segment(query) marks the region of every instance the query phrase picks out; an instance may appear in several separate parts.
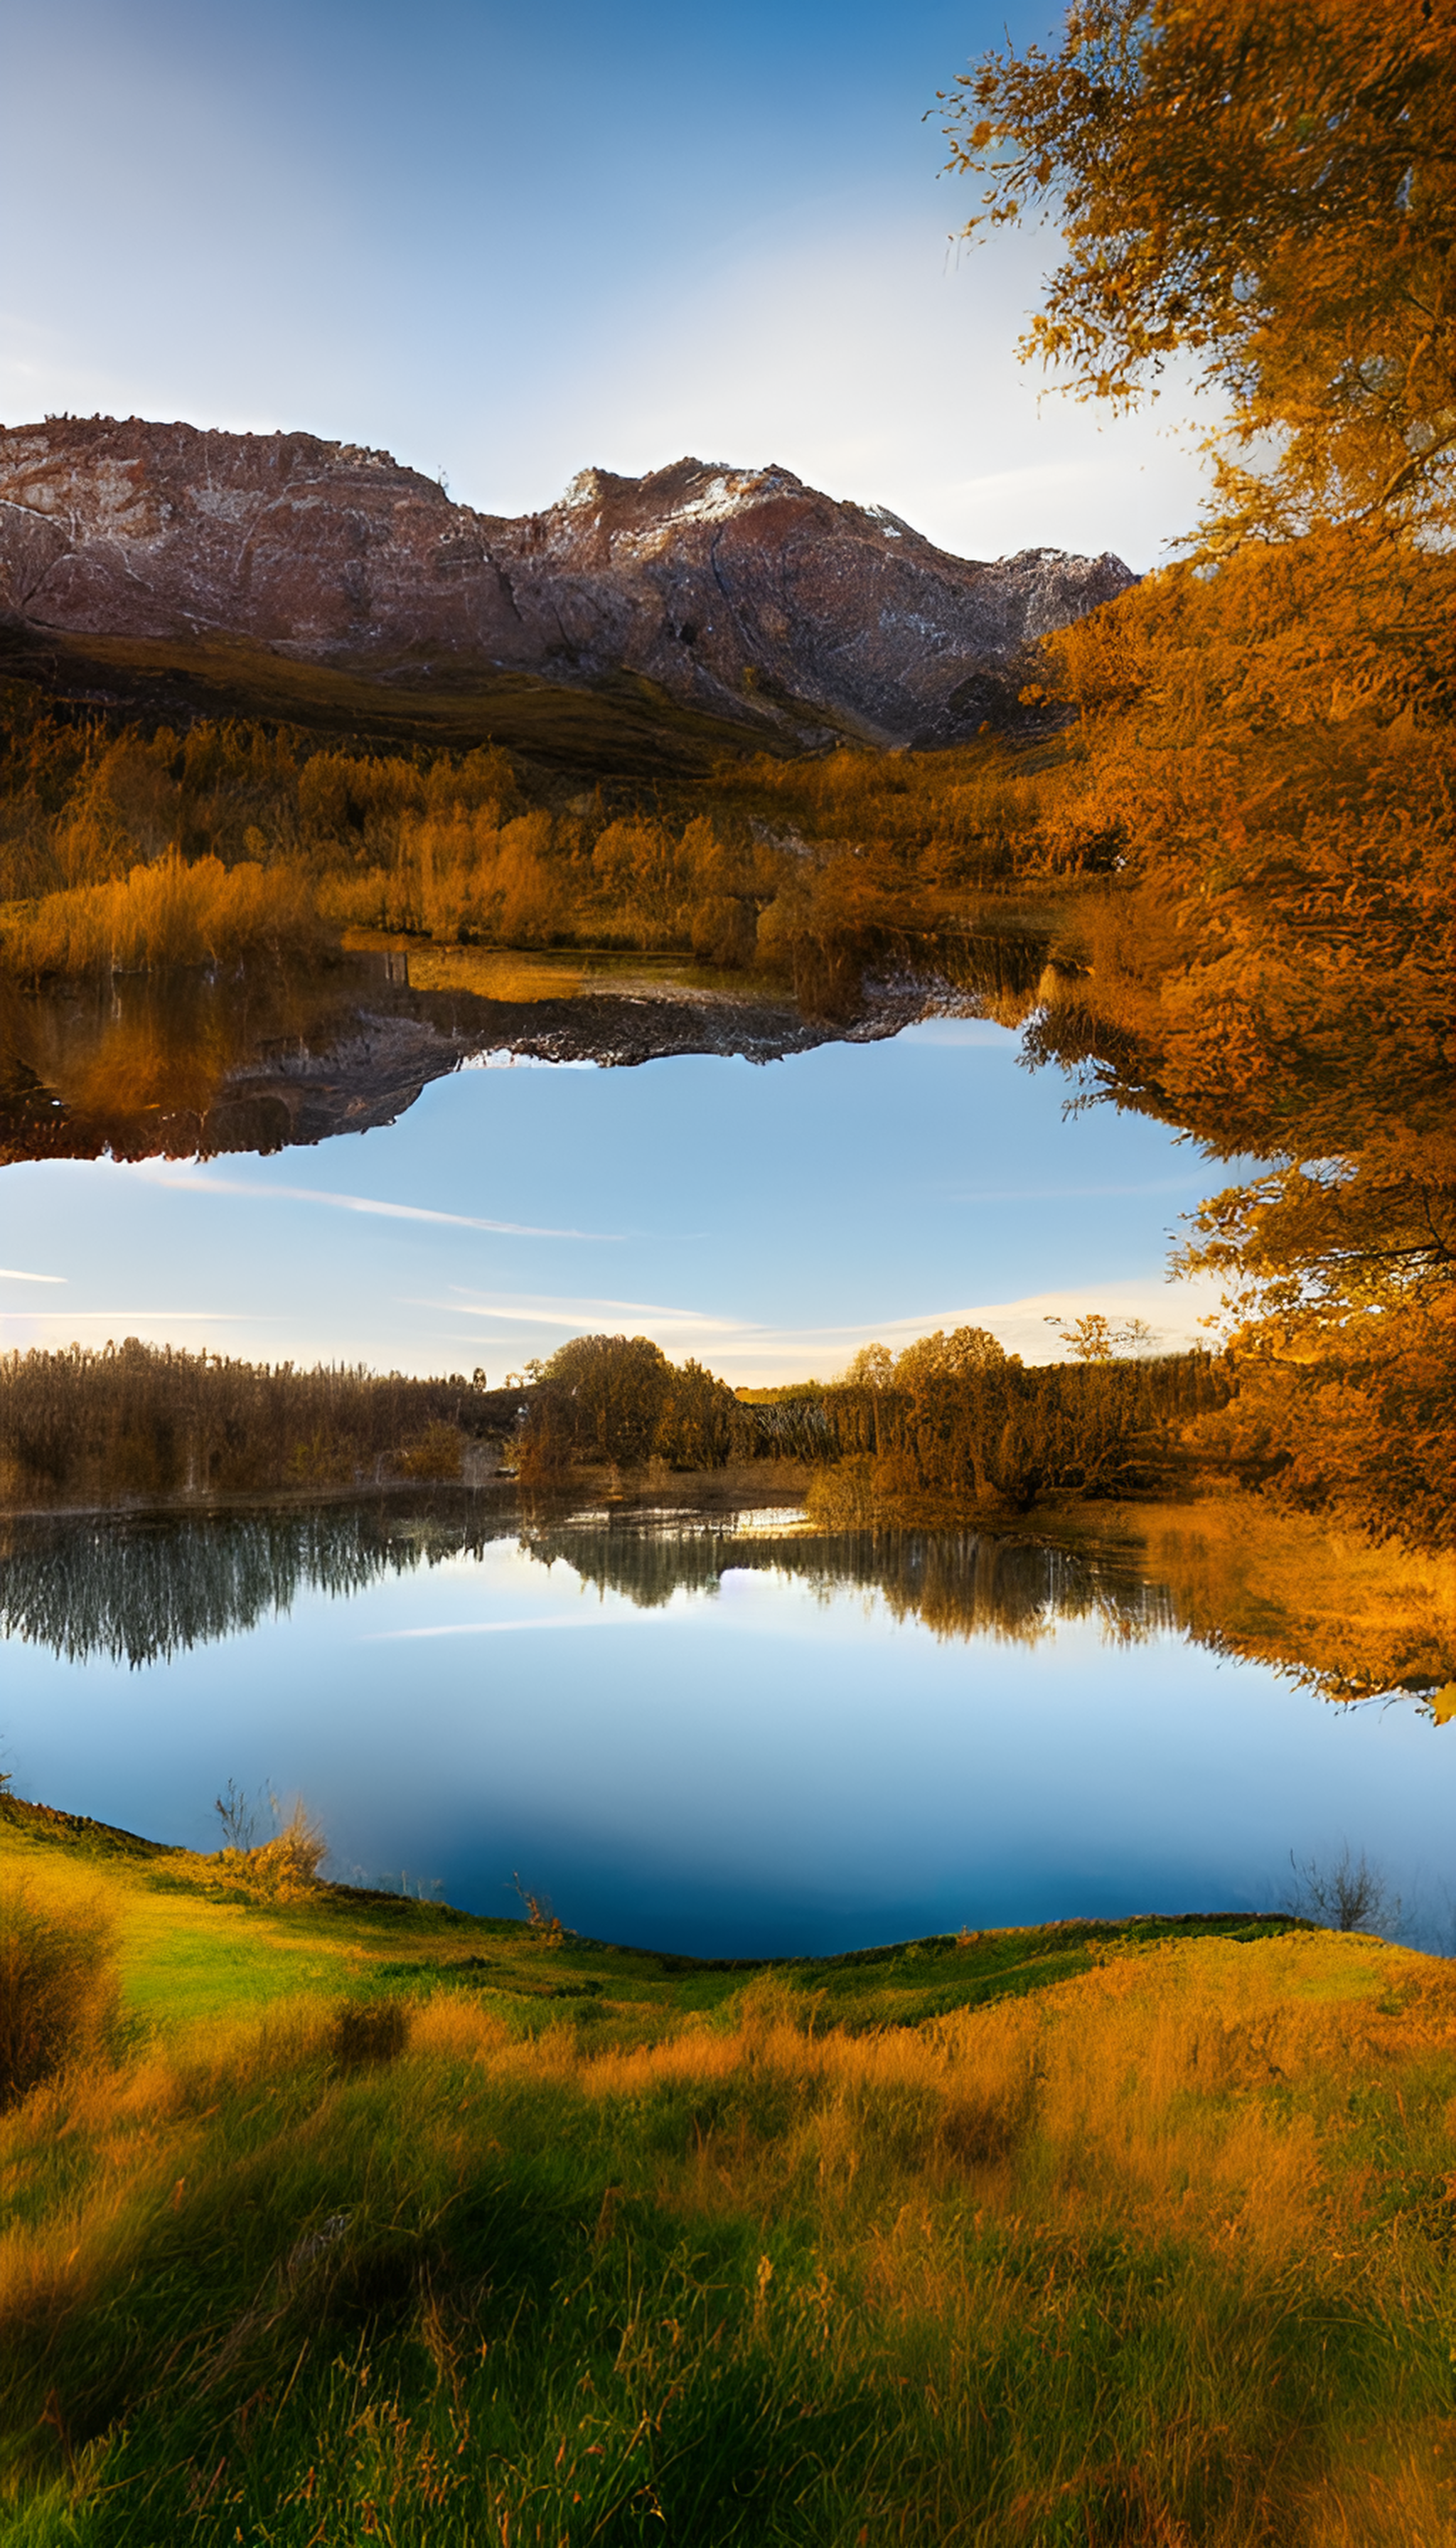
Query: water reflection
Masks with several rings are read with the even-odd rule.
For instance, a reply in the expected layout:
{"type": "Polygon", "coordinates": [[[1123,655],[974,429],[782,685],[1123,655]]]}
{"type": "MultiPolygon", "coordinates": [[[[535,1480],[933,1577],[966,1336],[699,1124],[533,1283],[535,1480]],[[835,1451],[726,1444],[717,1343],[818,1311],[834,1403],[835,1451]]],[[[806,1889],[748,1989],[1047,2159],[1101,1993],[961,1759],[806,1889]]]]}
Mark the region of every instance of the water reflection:
{"type": "Polygon", "coordinates": [[[47,1647],[68,1663],[103,1657],[138,1668],[254,1628],[311,1590],[345,1598],[383,1578],[406,1576],[512,1539],[533,1563],[570,1568],[582,1582],[651,1611],[682,1593],[711,1597],[730,1571],[779,1575],[833,1594],[856,1589],[880,1599],[896,1620],[917,1621],[942,1638],[995,1637],[1035,1645],[1060,1621],[1093,1619],[1118,1640],[1135,1641],[1179,1623],[1169,1593],[1102,1562],[1052,1547],[965,1532],[895,1530],[823,1537],[790,1527],[787,1515],[592,1514],[526,1524],[510,1504],[465,1495],[407,1504],[400,1501],[164,1518],[9,1522],[0,1535],[0,1634],[47,1647]]]}
{"type": "Polygon", "coordinates": [[[840,1534],[705,1525],[695,1519],[650,1523],[604,1518],[534,1529],[521,1542],[532,1558],[549,1565],[563,1560],[584,1580],[645,1608],[664,1605],[681,1590],[711,1593],[728,1571],[774,1572],[823,1589],[825,1595],[855,1589],[876,1596],[896,1620],[917,1622],[944,1639],[988,1635],[1035,1645],[1059,1621],[1096,1619],[1115,1636],[1129,1641],[1179,1624],[1168,1592],[1085,1556],[1026,1540],[1000,1539],[977,1532],[889,1529],[840,1534]]]}
{"type": "Polygon", "coordinates": [[[379,1579],[472,1551],[514,1530],[514,1522],[477,1517],[469,1507],[450,1512],[407,1511],[381,1503],[204,1514],[177,1520],[150,1517],[57,1522],[15,1520],[0,1525],[0,1634],[48,1647],[69,1663],[102,1656],[136,1667],[168,1661],[181,1651],[249,1631],[271,1616],[287,1612],[306,1590],[346,1598],[379,1579]]]}
{"type": "Polygon", "coordinates": [[[1048,940],[1013,912],[987,925],[895,948],[880,979],[866,974],[864,957],[848,952],[832,985],[706,971],[685,957],[546,951],[532,956],[405,942],[356,945],[326,963],[253,964],[102,975],[28,985],[0,970],[0,1161],[110,1155],[123,1159],[274,1151],[395,1122],[430,1082],[487,1053],[627,1065],[676,1053],[738,1054],[765,1061],[836,1041],[880,1040],[927,1016],[962,1011],[1019,1024],[1034,1004],[1048,940]]]}
{"type": "Polygon", "coordinates": [[[197,1848],[217,1845],[209,1804],[228,1776],[309,1799],[345,1877],[440,1892],[467,1910],[508,1911],[517,1866],[582,1933],[710,1955],[824,1953],[966,1925],[1270,1904],[1290,1860],[1365,1847],[1410,1902],[1429,1875],[1435,1939],[1451,1808],[1446,1748],[1409,1709],[1333,1711],[1256,1662],[1230,1662],[1183,1628],[1179,1598],[1110,1557],[962,1532],[816,1537],[784,1512],[521,1510],[460,1491],[287,1511],[12,1524],[3,1551],[7,1765],[33,1797],[197,1848]]]}

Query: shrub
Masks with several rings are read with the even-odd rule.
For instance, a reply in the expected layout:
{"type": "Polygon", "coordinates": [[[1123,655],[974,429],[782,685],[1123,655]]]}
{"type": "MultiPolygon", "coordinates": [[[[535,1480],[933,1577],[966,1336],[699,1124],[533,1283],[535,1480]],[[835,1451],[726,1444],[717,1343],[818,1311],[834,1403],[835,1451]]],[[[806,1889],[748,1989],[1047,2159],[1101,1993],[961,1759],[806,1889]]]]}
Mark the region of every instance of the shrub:
{"type": "Polygon", "coordinates": [[[851,1531],[871,1528],[876,1520],[875,1462],[868,1454],[853,1454],[836,1465],[817,1468],[809,1482],[804,1503],[809,1520],[820,1529],[831,1531],[851,1531]]]}
{"type": "Polygon", "coordinates": [[[334,2061],[344,2070],[359,2069],[393,2061],[405,2050],[409,2033],[409,2014],[399,2000],[344,2003],[334,2014],[329,2045],[334,2061]]]}
{"type": "Polygon", "coordinates": [[[224,1883],[257,1897],[281,1901],[297,1901],[311,1892],[319,1881],[319,1870],[327,1854],[326,1838],[301,1802],[295,1806],[291,1819],[270,1841],[246,1850],[225,1849],[210,1862],[224,1883]]]}
{"type": "Polygon", "coordinates": [[[262,952],[311,952],[318,936],[312,895],[304,877],[292,868],[269,869],[249,861],[228,868],[211,855],[188,864],[171,852],[150,864],[134,866],[127,877],[47,894],[28,913],[12,913],[5,923],[5,958],[15,969],[39,975],[211,962],[262,952]]]}
{"type": "Polygon", "coordinates": [[[14,2104],[51,2074],[94,2053],[106,2044],[118,2012],[118,1986],[115,1938],[111,1919],[98,1899],[85,1897],[57,1908],[37,1898],[23,1877],[11,1876],[0,1883],[0,2105],[14,2104]]]}

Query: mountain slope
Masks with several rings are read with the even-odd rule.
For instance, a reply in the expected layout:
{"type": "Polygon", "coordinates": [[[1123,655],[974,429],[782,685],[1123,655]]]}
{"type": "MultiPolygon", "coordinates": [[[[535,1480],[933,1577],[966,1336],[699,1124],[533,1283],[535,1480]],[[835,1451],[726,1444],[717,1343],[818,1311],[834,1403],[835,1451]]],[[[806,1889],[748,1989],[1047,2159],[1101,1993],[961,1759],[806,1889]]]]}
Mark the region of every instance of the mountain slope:
{"type": "Polygon", "coordinates": [[[226,690],[261,681],[289,698],[325,676],[349,694],[332,700],[334,718],[372,697],[394,722],[449,723],[451,701],[524,700],[541,683],[580,692],[629,688],[638,713],[687,716],[702,750],[725,728],[783,750],[845,736],[882,744],[946,744],[1015,718],[1027,648],[1037,637],[1112,597],[1134,580],[1121,561],[1037,548],[991,564],[951,557],[886,510],[834,501],[779,467],[743,471],[687,459],[638,480],[590,469],[545,512],[517,519],[479,514],[386,454],[298,434],[236,435],[142,420],[58,418],[0,432],[0,619],[22,654],[50,648],[135,681],[193,672],[226,690]]]}

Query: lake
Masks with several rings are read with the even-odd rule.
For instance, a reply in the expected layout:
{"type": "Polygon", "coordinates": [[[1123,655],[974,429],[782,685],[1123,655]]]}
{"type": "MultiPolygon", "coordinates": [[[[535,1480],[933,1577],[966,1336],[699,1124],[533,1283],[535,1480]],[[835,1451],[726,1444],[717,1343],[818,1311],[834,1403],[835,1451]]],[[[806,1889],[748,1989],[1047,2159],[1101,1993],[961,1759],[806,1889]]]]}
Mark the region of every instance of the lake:
{"type": "Polygon", "coordinates": [[[1365,1849],[1402,1891],[1423,1943],[1450,1948],[1449,1834],[1456,1825],[1456,1751],[1409,1702],[1337,1708],[1263,1666],[1230,1660],[1192,1640],[1168,1592],[1125,1568],[1036,1544],[952,1532],[819,1538],[786,1513],[569,1512],[531,1519],[489,1498],[447,1493],[313,1510],[10,1524],[5,1572],[4,1736],[22,1792],[194,1848],[220,1843],[211,1801],[226,1782],[305,1798],[329,1835],[332,1873],[500,1914],[517,1909],[512,1870],[583,1934],[709,1956],[814,1955],[941,1930],[1141,1912],[1278,1907],[1291,1861],[1365,1849]]]}
{"type": "MultiPolygon", "coordinates": [[[[740,1524],[609,1514],[526,1528],[487,1501],[416,1508],[407,1496],[381,1509],[9,1526],[2,1755],[22,1793],[154,1836],[215,1846],[211,1800],[227,1779],[303,1795],[326,1826],[337,1873],[508,1912],[513,1868],[581,1931],[711,1954],[821,1953],[953,1926],[1277,1903],[1297,1857],[1365,1849],[1414,1901],[1431,1943],[1444,1937],[1456,1752],[1409,1702],[1350,1710],[1194,1641],[1157,1583],[1045,1549],[902,1532],[860,1543],[813,1540],[781,1512],[740,1524]]],[[[563,983],[550,964],[468,991],[408,985],[387,954],[366,990],[200,981],[85,987],[37,1007],[12,994],[3,1339],[12,1346],[137,1336],[271,1360],[344,1359],[420,1373],[487,1366],[493,1381],[583,1330],[639,1331],[743,1383],[830,1375],[868,1337],[897,1347],[932,1326],[981,1322],[1033,1362],[1052,1351],[1046,1320],[1090,1310],[1146,1318],[1168,1346],[1199,1340],[1209,1288],[1165,1283],[1168,1243],[1217,1171],[1165,1126],[1104,1108],[1068,1117],[1064,1079],[1020,1067],[1020,1036],[967,999],[887,988],[851,1035],[642,970],[563,983]],[[127,1140],[105,1127],[105,1092],[127,1097],[127,1140]],[[187,1155],[211,1123],[228,1131],[220,1155],[187,1155]]]]}

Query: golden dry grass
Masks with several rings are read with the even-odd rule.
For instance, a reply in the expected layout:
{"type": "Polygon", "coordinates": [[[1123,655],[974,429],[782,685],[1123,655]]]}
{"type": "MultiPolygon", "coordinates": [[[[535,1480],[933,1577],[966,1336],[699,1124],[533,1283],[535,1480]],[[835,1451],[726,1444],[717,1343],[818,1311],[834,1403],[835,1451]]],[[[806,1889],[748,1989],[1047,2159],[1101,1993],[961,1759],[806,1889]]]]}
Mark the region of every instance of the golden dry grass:
{"type": "Polygon", "coordinates": [[[914,2024],[840,2026],[812,1973],[760,1972],[709,2011],[646,1995],[631,1960],[590,1956],[595,1999],[521,1997],[576,1965],[506,1942],[483,1972],[390,1961],[391,1942],[344,1935],[319,1968],[318,1920],[296,1908],[205,1898],[226,1860],[100,1866],[34,1844],[22,1855],[51,1906],[101,1901],[133,1974],[245,1949],[233,1998],[147,1998],[154,2029],[126,2058],[73,2064],[0,2123],[10,2219],[0,2250],[0,2323],[11,2336],[12,2490],[30,2540],[211,2539],[207,2472],[224,2464],[242,2536],[553,2547],[639,2538],[645,2484],[672,2540],[861,2538],[1013,2548],[1374,2548],[1396,2538],[1449,2548],[1439,2367],[1451,2340],[1450,2203],[1456,2165],[1456,1976],[1446,1964],[1365,1938],[1312,1933],[1098,1947],[1092,1968],[1034,1994],[914,2024]],[[776,2513],[737,2530],[719,2518],[771,2466],[776,2513]],[[246,1951],[294,1983],[260,2015],[246,1951]],[[25,2436],[48,2381],[56,2405],[39,2442],[25,2436]]]}
{"type": "Polygon", "coordinates": [[[31,905],[12,904],[0,917],[0,943],[6,963],[16,971],[34,974],[72,974],[98,969],[131,970],[218,961],[262,950],[305,952],[318,940],[313,897],[304,874],[290,866],[266,867],[251,860],[228,867],[212,855],[189,862],[169,853],[120,878],[49,893],[31,905]]]}

